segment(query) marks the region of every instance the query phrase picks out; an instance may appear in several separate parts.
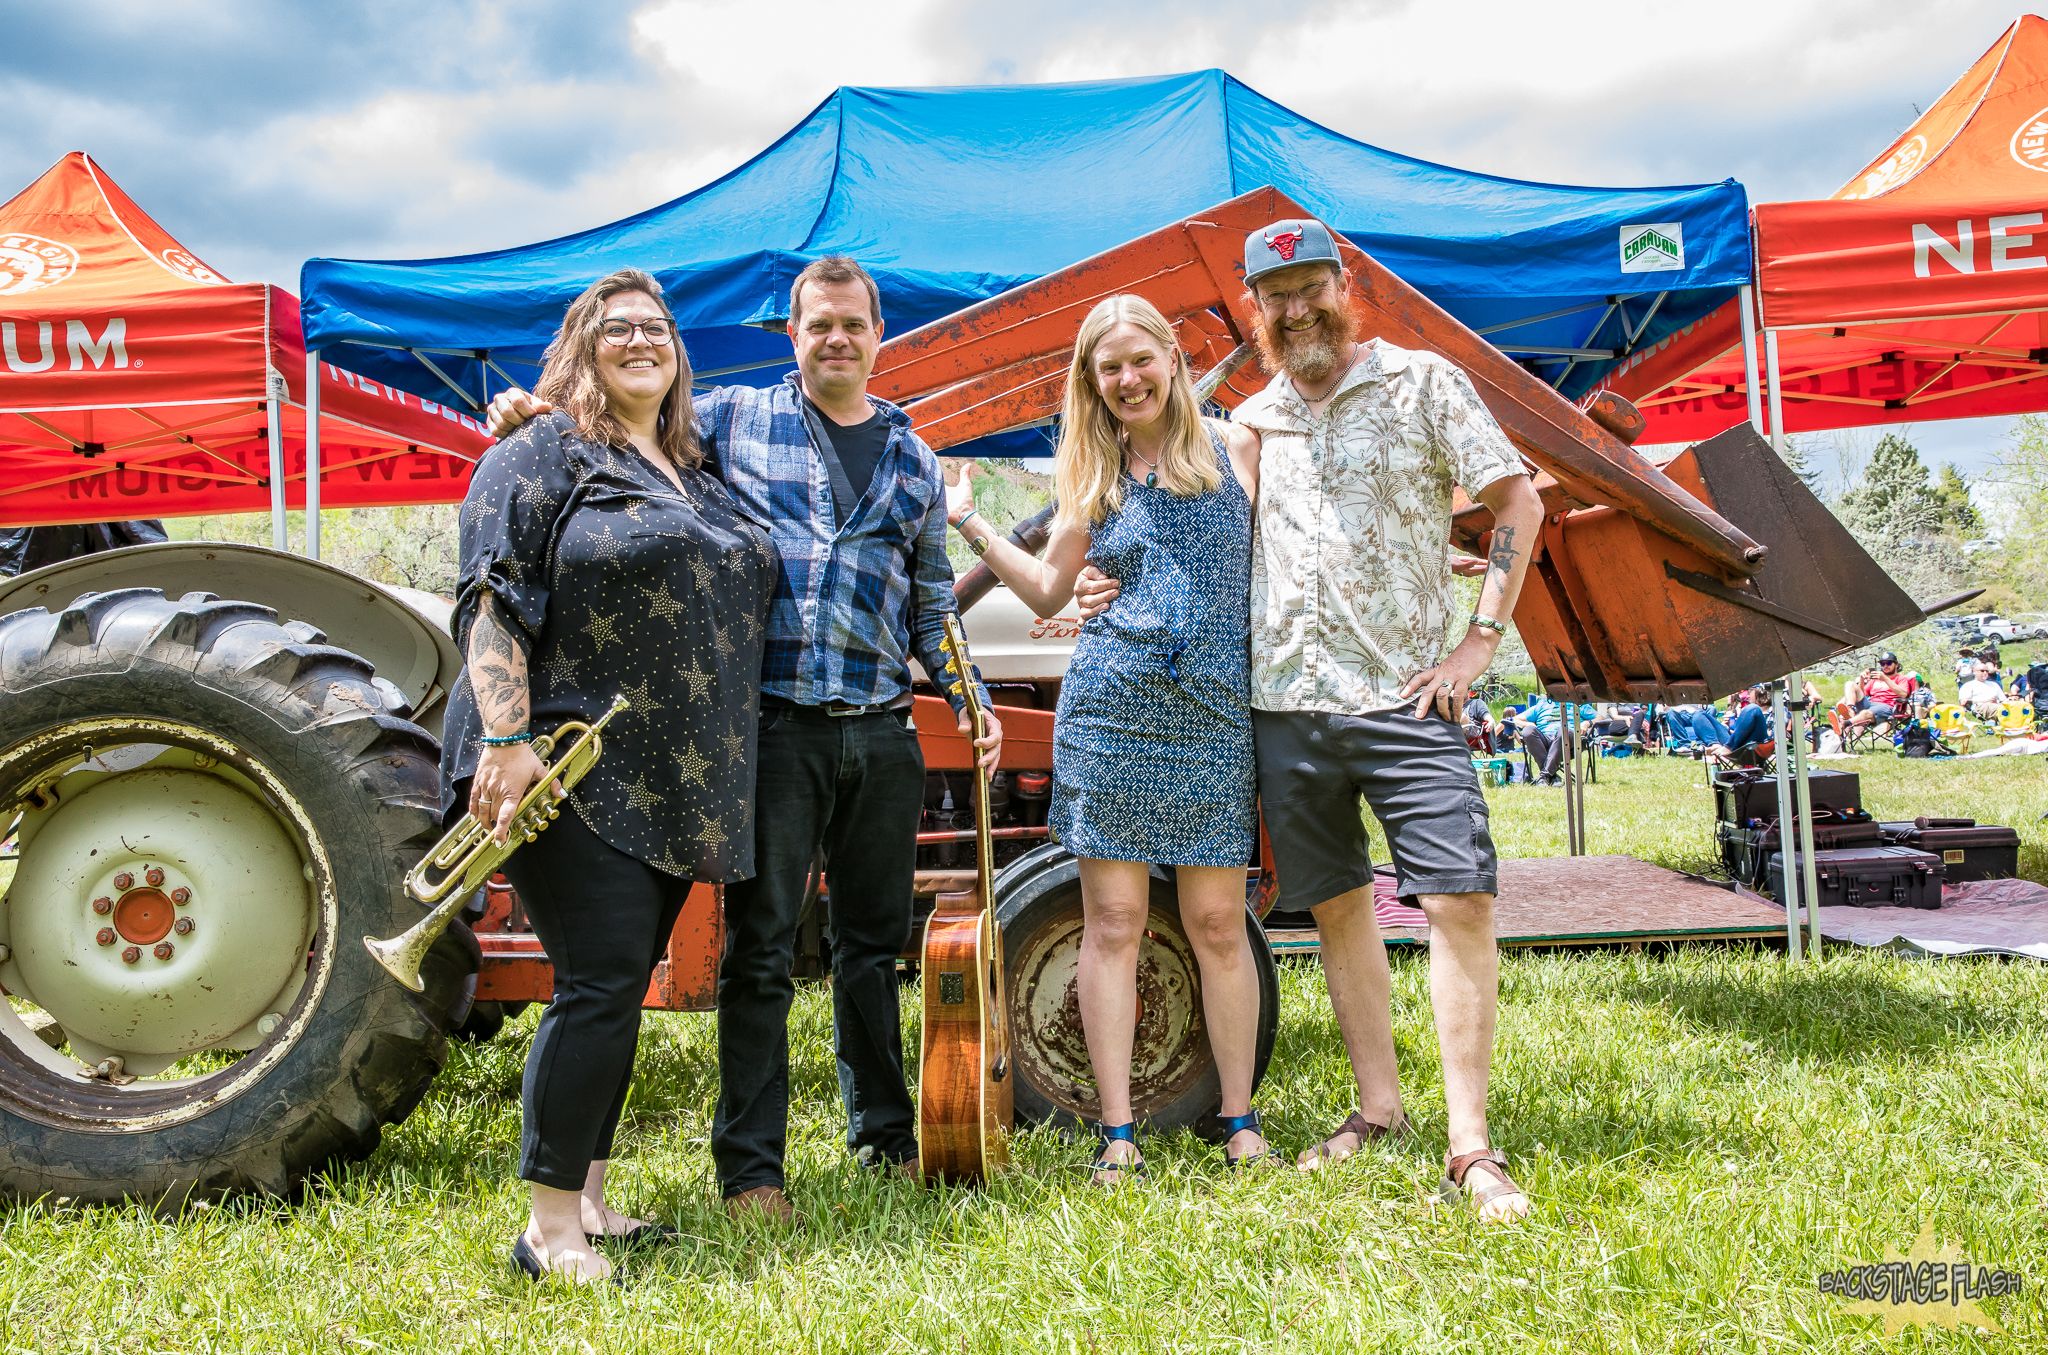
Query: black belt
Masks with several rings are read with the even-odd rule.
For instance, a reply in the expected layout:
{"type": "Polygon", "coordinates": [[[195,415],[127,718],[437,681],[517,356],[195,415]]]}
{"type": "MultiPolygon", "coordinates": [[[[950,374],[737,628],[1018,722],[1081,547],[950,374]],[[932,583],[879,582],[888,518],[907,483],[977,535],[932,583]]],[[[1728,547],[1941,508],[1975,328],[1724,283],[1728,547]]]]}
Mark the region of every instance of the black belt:
{"type": "Polygon", "coordinates": [[[764,694],[762,698],[762,712],[780,712],[793,716],[808,716],[816,718],[837,718],[900,713],[912,708],[913,698],[907,694],[886,702],[861,705],[838,701],[815,704],[803,704],[764,694]]]}

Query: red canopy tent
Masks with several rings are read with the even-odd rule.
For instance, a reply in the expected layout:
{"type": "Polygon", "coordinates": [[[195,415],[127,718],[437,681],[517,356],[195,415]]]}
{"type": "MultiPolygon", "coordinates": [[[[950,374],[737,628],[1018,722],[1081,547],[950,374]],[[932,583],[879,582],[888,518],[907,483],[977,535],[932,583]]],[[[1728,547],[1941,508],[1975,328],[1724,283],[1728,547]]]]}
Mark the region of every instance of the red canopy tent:
{"type": "MultiPolygon", "coordinates": [[[[2048,19],[2024,15],[1918,120],[1829,200],[1756,205],[1757,316],[1765,334],[1766,391],[1776,390],[1768,427],[1775,433],[2048,410],[2048,102],[2048,19]]],[[[1637,402],[1647,419],[1644,442],[1700,441],[1760,412],[1754,365],[1743,357],[1744,308],[1740,298],[1616,367],[1606,387],[1637,402]]]]}
{"type": "Polygon", "coordinates": [[[0,527],[271,509],[280,548],[286,508],[307,508],[309,553],[317,554],[317,508],[458,501],[488,440],[474,417],[320,363],[308,411],[309,373],[296,298],[276,286],[229,283],[151,219],[83,152],[72,152],[0,209],[0,527]],[[313,476],[307,473],[308,423],[316,430],[313,476]]]}

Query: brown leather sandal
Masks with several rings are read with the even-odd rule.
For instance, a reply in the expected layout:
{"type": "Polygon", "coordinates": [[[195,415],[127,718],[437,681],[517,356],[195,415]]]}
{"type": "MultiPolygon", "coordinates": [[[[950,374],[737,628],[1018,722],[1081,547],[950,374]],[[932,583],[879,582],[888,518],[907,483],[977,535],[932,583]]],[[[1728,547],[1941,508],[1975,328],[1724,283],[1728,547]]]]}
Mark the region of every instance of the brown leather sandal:
{"type": "Polygon", "coordinates": [[[1367,1121],[1359,1110],[1353,1110],[1338,1127],[1297,1159],[1297,1169],[1304,1171],[1313,1171],[1353,1156],[1373,1142],[1412,1137],[1416,1131],[1404,1112],[1397,1112],[1392,1124],[1382,1125],[1367,1121]],[[1329,1149],[1330,1140],[1347,1133],[1359,1138],[1359,1147],[1339,1157],[1329,1149]]]}
{"type": "MultiPolygon", "coordinates": [[[[1491,1201],[1511,1195],[1527,1195],[1507,1173],[1507,1156],[1496,1148],[1489,1147],[1453,1156],[1447,1154],[1445,1177],[1439,1187],[1439,1194],[1448,1200],[1466,1194],[1475,1211],[1481,1211],[1491,1201]],[[1465,1182],[1471,1167],[1485,1163],[1497,1172],[1499,1179],[1492,1184],[1466,1192],[1465,1182]]],[[[1518,1215],[1493,1221],[1508,1222],[1518,1215]]]]}

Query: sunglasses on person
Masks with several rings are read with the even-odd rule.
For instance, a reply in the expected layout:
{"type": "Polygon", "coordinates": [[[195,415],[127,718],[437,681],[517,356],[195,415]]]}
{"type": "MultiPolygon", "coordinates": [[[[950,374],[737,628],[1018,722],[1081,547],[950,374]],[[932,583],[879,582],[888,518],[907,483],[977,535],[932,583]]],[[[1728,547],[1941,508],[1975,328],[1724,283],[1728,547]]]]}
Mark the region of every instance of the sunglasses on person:
{"type": "Polygon", "coordinates": [[[637,331],[653,346],[665,346],[672,341],[675,332],[669,320],[656,318],[640,322],[633,322],[621,319],[606,320],[600,327],[600,334],[605,341],[614,346],[624,346],[629,343],[633,334],[637,331]]]}
{"type": "Polygon", "coordinates": [[[1881,669],[1888,672],[1897,669],[1900,665],[1898,661],[1894,660],[1885,661],[1880,664],[1881,669]]]}

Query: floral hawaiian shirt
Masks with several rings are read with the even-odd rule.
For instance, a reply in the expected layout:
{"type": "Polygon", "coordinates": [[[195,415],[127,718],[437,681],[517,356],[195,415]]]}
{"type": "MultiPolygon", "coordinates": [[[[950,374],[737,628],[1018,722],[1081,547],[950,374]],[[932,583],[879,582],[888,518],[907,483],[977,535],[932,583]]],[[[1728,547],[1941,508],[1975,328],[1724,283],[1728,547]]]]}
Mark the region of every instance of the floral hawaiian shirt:
{"type": "Polygon", "coordinates": [[[1458,605],[1446,554],[1454,483],[1473,494],[1505,476],[1528,472],[1463,371],[1441,356],[1371,340],[1318,417],[1283,374],[1240,406],[1233,419],[1261,434],[1260,488],[1253,558],[1251,611],[1252,703],[1256,709],[1357,715],[1395,706],[1405,678],[1438,662],[1448,650],[1458,605]]]}

